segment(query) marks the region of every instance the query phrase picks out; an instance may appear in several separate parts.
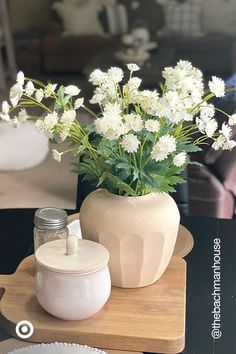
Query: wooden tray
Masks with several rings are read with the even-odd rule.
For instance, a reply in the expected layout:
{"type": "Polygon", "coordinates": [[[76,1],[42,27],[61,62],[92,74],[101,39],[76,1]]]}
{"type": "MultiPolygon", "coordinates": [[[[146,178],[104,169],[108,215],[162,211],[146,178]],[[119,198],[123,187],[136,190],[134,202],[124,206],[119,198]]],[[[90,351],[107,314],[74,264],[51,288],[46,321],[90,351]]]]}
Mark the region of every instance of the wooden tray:
{"type": "Polygon", "coordinates": [[[15,274],[8,276],[0,275],[0,288],[5,289],[0,305],[1,314],[0,321],[4,329],[12,335],[16,337],[15,327],[18,322],[24,320],[30,321],[34,327],[34,333],[29,340],[33,342],[53,342],[57,341],[78,343],[100,348],[143,352],[178,353],[184,349],[185,337],[186,264],[183,259],[173,257],[165,273],[159,281],[150,286],[137,289],[124,289],[113,287],[110,299],[101,311],[92,318],[81,321],[62,321],[50,315],[41,308],[34,295],[34,278],[36,270],[34,256],[30,256],[21,263],[15,274]]]}

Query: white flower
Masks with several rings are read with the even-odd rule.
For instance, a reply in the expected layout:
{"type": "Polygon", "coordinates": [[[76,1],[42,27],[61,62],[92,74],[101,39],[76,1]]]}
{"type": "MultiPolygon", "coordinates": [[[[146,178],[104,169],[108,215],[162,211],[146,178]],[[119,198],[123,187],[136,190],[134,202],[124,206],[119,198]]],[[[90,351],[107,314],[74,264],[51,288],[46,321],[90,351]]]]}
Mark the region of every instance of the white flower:
{"type": "Polygon", "coordinates": [[[152,158],[157,161],[161,161],[168,157],[168,155],[176,150],[176,141],[174,137],[169,134],[167,134],[159,138],[158,142],[155,144],[151,153],[152,158]]]}
{"type": "Polygon", "coordinates": [[[179,60],[176,66],[176,67],[185,71],[187,72],[185,73],[191,72],[193,68],[193,67],[190,61],[184,60],[179,60]]]}
{"type": "Polygon", "coordinates": [[[136,77],[131,77],[128,82],[124,85],[123,86],[123,91],[124,97],[127,97],[130,103],[134,103],[137,101],[137,97],[140,96],[138,89],[140,86],[142,81],[140,78],[136,77]]]}
{"type": "Polygon", "coordinates": [[[2,106],[2,113],[4,114],[8,114],[9,113],[9,109],[10,107],[7,101],[3,101],[2,106]]]}
{"type": "Polygon", "coordinates": [[[209,120],[214,117],[215,113],[215,108],[213,104],[210,104],[206,105],[200,106],[200,118],[205,122],[209,120]]]}
{"type": "Polygon", "coordinates": [[[163,150],[168,151],[166,152],[171,153],[175,151],[176,149],[176,141],[174,137],[169,134],[160,137],[158,142],[163,150]]]}
{"type": "Polygon", "coordinates": [[[25,94],[29,96],[32,96],[35,90],[34,85],[32,81],[28,81],[25,87],[25,94]]]}
{"type": "Polygon", "coordinates": [[[23,110],[22,108],[18,114],[18,118],[20,123],[24,123],[29,117],[28,113],[27,113],[26,109],[23,108],[23,110]]]}
{"type": "Polygon", "coordinates": [[[115,83],[116,84],[122,81],[124,75],[123,70],[117,67],[112,67],[108,70],[107,74],[109,79],[115,83]]]}
{"type": "Polygon", "coordinates": [[[155,144],[153,147],[151,154],[152,159],[153,159],[158,162],[158,161],[162,161],[166,159],[168,156],[169,155],[167,151],[162,150],[161,146],[159,144],[155,144]]]}
{"type": "Polygon", "coordinates": [[[103,104],[101,103],[105,100],[106,96],[104,93],[98,93],[98,92],[94,94],[90,101],[91,104],[103,104]]]}
{"type": "Polygon", "coordinates": [[[216,120],[215,119],[211,119],[211,120],[207,122],[205,127],[205,131],[208,137],[212,137],[216,130],[217,130],[218,124],[216,120]]]}
{"type": "Polygon", "coordinates": [[[140,69],[140,68],[137,64],[131,63],[129,64],[127,64],[128,69],[132,72],[139,71],[140,69]]]}
{"type": "Polygon", "coordinates": [[[65,94],[72,96],[76,96],[79,95],[80,91],[81,91],[77,86],[73,85],[70,85],[64,88],[66,89],[64,90],[65,94]]]}
{"type": "Polygon", "coordinates": [[[64,128],[60,133],[60,135],[61,141],[65,141],[69,134],[70,128],[70,127],[65,126],[64,128]]]}
{"type": "Polygon", "coordinates": [[[131,153],[137,152],[140,142],[138,138],[138,137],[133,134],[129,134],[124,136],[123,136],[122,140],[121,145],[126,152],[131,153]]]}
{"type": "Polygon", "coordinates": [[[101,105],[104,105],[109,102],[113,101],[117,99],[117,96],[116,87],[113,82],[107,80],[107,81],[102,82],[99,87],[96,87],[94,94],[90,102],[94,104],[97,103],[101,105]]]}
{"type": "Polygon", "coordinates": [[[61,162],[61,158],[63,154],[63,152],[61,152],[61,153],[54,149],[53,148],[52,153],[53,157],[56,161],[61,162]]]}
{"type": "Polygon", "coordinates": [[[101,118],[97,118],[94,123],[96,132],[109,140],[111,140],[118,139],[125,131],[124,125],[122,121],[121,113],[122,113],[120,105],[116,102],[114,104],[110,103],[106,104],[104,108],[104,112],[102,117],[101,118]]]}
{"type": "Polygon", "coordinates": [[[201,98],[204,93],[203,76],[200,70],[194,68],[190,62],[181,60],[177,64],[175,67],[167,67],[163,72],[163,76],[166,80],[165,84],[168,90],[175,91],[183,97],[188,99],[185,99],[186,104],[191,102],[196,104],[200,102],[201,98]]]}
{"type": "Polygon", "coordinates": [[[236,114],[231,115],[229,118],[229,122],[228,120],[229,125],[236,125],[236,114]]]}
{"type": "Polygon", "coordinates": [[[5,121],[9,122],[10,121],[10,117],[9,114],[0,113],[0,118],[5,121]]]}
{"type": "Polygon", "coordinates": [[[107,115],[116,116],[120,116],[122,112],[122,110],[120,104],[116,102],[114,103],[109,103],[111,102],[107,103],[104,107],[104,114],[107,115]]]}
{"type": "Polygon", "coordinates": [[[57,84],[53,84],[49,83],[45,88],[44,90],[44,94],[46,98],[50,97],[54,92],[57,86],[57,84]]]}
{"type": "Polygon", "coordinates": [[[126,85],[123,86],[126,88],[127,88],[129,92],[132,92],[133,90],[137,90],[140,86],[142,82],[142,80],[140,78],[136,77],[131,77],[133,78],[130,78],[126,85]]]}
{"type": "Polygon", "coordinates": [[[141,104],[142,109],[146,112],[151,115],[156,115],[156,108],[159,100],[159,96],[158,92],[154,91],[145,90],[141,92],[140,98],[140,102],[136,102],[141,104]]]}
{"type": "Polygon", "coordinates": [[[223,150],[232,150],[236,145],[236,141],[232,140],[226,140],[226,141],[223,146],[223,150]]]}
{"type": "Polygon", "coordinates": [[[38,119],[35,124],[36,129],[39,131],[43,131],[44,129],[44,121],[42,119],[38,119]]]}
{"type": "Polygon", "coordinates": [[[9,110],[10,107],[7,101],[3,101],[2,106],[2,112],[0,114],[0,118],[5,121],[9,121],[8,122],[10,121],[9,110]]]}
{"type": "Polygon", "coordinates": [[[180,167],[184,165],[186,161],[187,156],[186,152],[182,152],[180,153],[179,153],[175,156],[173,160],[173,164],[178,167],[180,167]]]}
{"type": "Polygon", "coordinates": [[[183,112],[182,115],[184,121],[192,121],[193,119],[193,115],[191,113],[187,112],[183,112]]]}
{"type": "Polygon", "coordinates": [[[147,121],[146,119],[145,126],[146,130],[150,132],[158,132],[160,128],[160,124],[157,120],[153,119],[148,119],[147,121]]]}
{"type": "Polygon", "coordinates": [[[223,135],[219,135],[215,141],[212,145],[212,148],[216,150],[218,150],[222,148],[226,140],[224,136],[223,135]]]}
{"type": "Polygon", "coordinates": [[[232,135],[232,130],[230,126],[225,123],[223,123],[222,126],[221,131],[220,129],[219,133],[222,134],[228,141],[232,135]]]}
{"type": "Polygon", "coordinates": [[[21,71],[19,71],[17,75],[17,77],[16,82],[23,86],[24,84],[25,77],[23,72],[21,71]]]}
{"type": "Polygon", "coordinates": [[[44,119],[44,129],[47,131],[51,131],[55,126],[58,122],[58,116],[56,112],[51,113],[47,114],[45,118],[44,119]]]}
{"type": "Polygon", "coordinates": [[[84,102],[84,98],[80,98],[76,99],[76,100],[74,104],[74,109],[76,110],[83,106],[84,102]]]}
{"type": "Polygon", "coordinates": [[[205,132],[205,128],[206,124],[198,117],[196,119],[196,124],[200,132],[203,133],[205,132]]]}
{"type": "Polygon", "coordinates": [[[225,94],[225,84],[223,80],[214,76],[212,77],[212,81],[209,82],[209,88],[212,93],[217,97],[223,97],[225,94]]]}
{"type": "Polygon", "coordinates": [[[125,125],[126,125],[128,131],[131,130],[138,132],[142,130],[143,126],[143,122],[141,116],[138,114],[132,113],[124,116],[125,121],[125,125]]]}
{"type": "Polygon", "coordinates": [[[44,93],[43,89],[39,89],[35,91],[35,97],[37,101],[41,102],[44,97],[44,93]]]}
{"type": "Polygon", "coordinates": [[[90,75],[89,80],[92,84],[96,86],[101,84],[105,81],[107,80],[107,73],[104,72],[99,69],[95,69],[90,75]]]}
{"type": "Polygon", "coordinates": [[[233,149],[236,145],[236,142],[234,140],[230,140],[226,138],[223,134],[222,134],[218,136],[218,137],[215,141],[212,146],[213,149],[217,150],[221,149],[225,150],[229,150],[233,149]]]}
{"type": "Polygon", "coordinates": [[[17,117],[14,117],[11,121],[12,126],[15,128],[17,128],[19,125],[19,121],[17,117]]]}
{"type": "Polygon", "coordinates": [[[103,118],[97,118],[94,122],[95,130],[97,133],[103,136],[104,136],[106,132],[108,129],[106,120],[103,118]]]}
{"type": "Polygon", "coordinates": [[[10,90],[10,100],[13,106],[15,106],[19,103],[18,102],[22,96],[23,92],[23,86],[21,84],[17,83],[13,85],[10,90]]]}
{"type": "Polygon", "coordinates": [[[60,120],[61,122],[62,123],[69,126],[73,123],[76,117],[76,111],[74,110],[67,110],[69,111],[64,111],[64,112],[60,120]]]}
{"type": "Polygon", "coordinates": [[[124,135],[124,126],[121,119],[120,120],[116,119],[114,119],[110,120],[104,117],[100,118],[97,118],[94,123],[96,132],[102,136],[109,140],[115,140],[119,138],[123,133],[124,135]]]}

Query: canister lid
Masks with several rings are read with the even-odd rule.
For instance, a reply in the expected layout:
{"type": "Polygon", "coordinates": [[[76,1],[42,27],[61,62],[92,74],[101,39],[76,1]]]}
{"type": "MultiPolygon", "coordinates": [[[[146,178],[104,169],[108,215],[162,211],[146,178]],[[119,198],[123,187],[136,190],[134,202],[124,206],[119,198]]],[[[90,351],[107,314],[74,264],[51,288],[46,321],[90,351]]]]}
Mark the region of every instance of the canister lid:
{"type": "Polygon", "coordinates": [[[48,207],[46,208],[41,208],[36,210],[34,218],[34,222],[36,226],[42,229],[62,229],[66,227],[67,223],[67,213],[62,209],[52,207],[48,207]]]}
{"type": "Polygon", "coordinates": [[[42,245],[36,250],[35,257],[38,264],[50,271],[61,273],[66,273],[85,274],[92,273],[106,266],[109,260],[109,254],[106,248],[100,244],[95,242],[83,239],[82,240],[75,236],[69,236],[67,240],[63,239],[55,240],[42,245]]]}

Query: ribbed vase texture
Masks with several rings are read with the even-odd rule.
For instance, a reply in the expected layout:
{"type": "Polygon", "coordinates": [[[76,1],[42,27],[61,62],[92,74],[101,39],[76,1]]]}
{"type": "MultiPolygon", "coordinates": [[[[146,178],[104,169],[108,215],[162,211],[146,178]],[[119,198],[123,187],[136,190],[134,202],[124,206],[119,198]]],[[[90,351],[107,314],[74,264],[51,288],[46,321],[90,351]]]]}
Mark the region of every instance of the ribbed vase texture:
{"type": "Polygon", "coordinates": [[[81,207],[80,216],[81,227],[83,238],[98,242],[105,246],[108,250],[110,254],[109,268],[111,276],[112,285],[125,288],[134,288],[146,286],[152,284],[160,278],[166,269],[168,265],[173,253],[178,231],[180,218],[178,207],[172,197],[165,193],[151,193],[147,195],[139,197],[125,197],[112,194],[103,189],[99,189],[88,195],[81,207]]]}

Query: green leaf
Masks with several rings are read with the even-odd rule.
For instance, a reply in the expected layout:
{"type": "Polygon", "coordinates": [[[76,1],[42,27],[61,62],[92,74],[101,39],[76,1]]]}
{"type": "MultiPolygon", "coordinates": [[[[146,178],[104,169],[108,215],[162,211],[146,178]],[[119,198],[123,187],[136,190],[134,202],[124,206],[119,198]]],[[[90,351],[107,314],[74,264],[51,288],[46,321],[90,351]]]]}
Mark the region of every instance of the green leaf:
{"type": "Polygon", "coordinates": [[[180,152],[185,151],[187,153],[192,153],[200,151],[202,151],[202,150],[199,146],[192,144],[187,144],[184,142],[180,142],[182,143],[178,143],[177,148],[177,152],[180,152]]]}
{"type": "Polygon", "coordinates": [[[121,192],[126,192],[128,195],[135,196],[135,192],[134,191],[128,184],[124,182],[119,178],[105,171],[99,179],[99,182],[97,186],[100,186],[107,180],[121,192]]]}
{"type": "Polygon", "coordinates": [[[89,135],[90,135],[90,134],[95,132],[95,128],[93,124],[90,123],[90,124],[83,125],[83,128],[85,132],[89,135]]]}
{"type": "Polygon", "coordinates": [[[64,87],[65,86],[61,85],[58,90],[57,93],[58,96],[61,101],[63,100],[64,96],[64,87]]]}
{"type": "Polygon", "coordinates": [[[63,98],[65,99],[62,99],[63,104],[65,107],[70,100],[71,98],[71,96],[68,95],[63,98]]]}
{"type": "Polygon", "coordinates": [[[63,109],[63,107],[62,103],[58,100],[56,100],[55,103],[54,107],[54,111],[56,111],[62,109],[63,109]]]}
{"type": "Polygon", "coordinates": [[[139,177],[140,173],[140,170],[138,168],[134,167],[133,168],[133,174],[132,172],[133,177],[132,182],[136,181],[139,177]]]}
{"type": "Polygon", "coordinates": [[[104,138],[102,138],[98,145],[99,150],[101,153],[105,158],[109,158],[111,154],[111,150],[113,149],[114,145],[114,143],[113,142],[108,140],[104,138]]]}
{"type": "Polygon", "coordinates": [[[80,155],[86,148],[84,145],[80,145],[77,149],[76,151],[76,155],[80,155]]]}
{"type": "Polygon", "coordinates": [[[109,165],[114,166],[116,165],[117,159],[113,158],[109,157],[111,158],[105,160],[105,163],[109,165]]]}
{"type": "Polygon", "coordinates": [[[80,175],[84,175],[85,179],[89,181],[93,181],[98,180],[100,175],[101,175],[101,171],[98,167],[94,160],[93,160],[89,158],[83,158],[83,161],[80,162],[76,164],[74,164],[74,172],[80,175]]]}
{"type": "Polygon", "coordinates": [[[117,170],[122,169],[130,169],[131,167],[132,166],[128,163],[126,162],[122,162],[118,163],[116,160],[117,164],[116,162],[116,169],[119,169],[117,170]]]}

